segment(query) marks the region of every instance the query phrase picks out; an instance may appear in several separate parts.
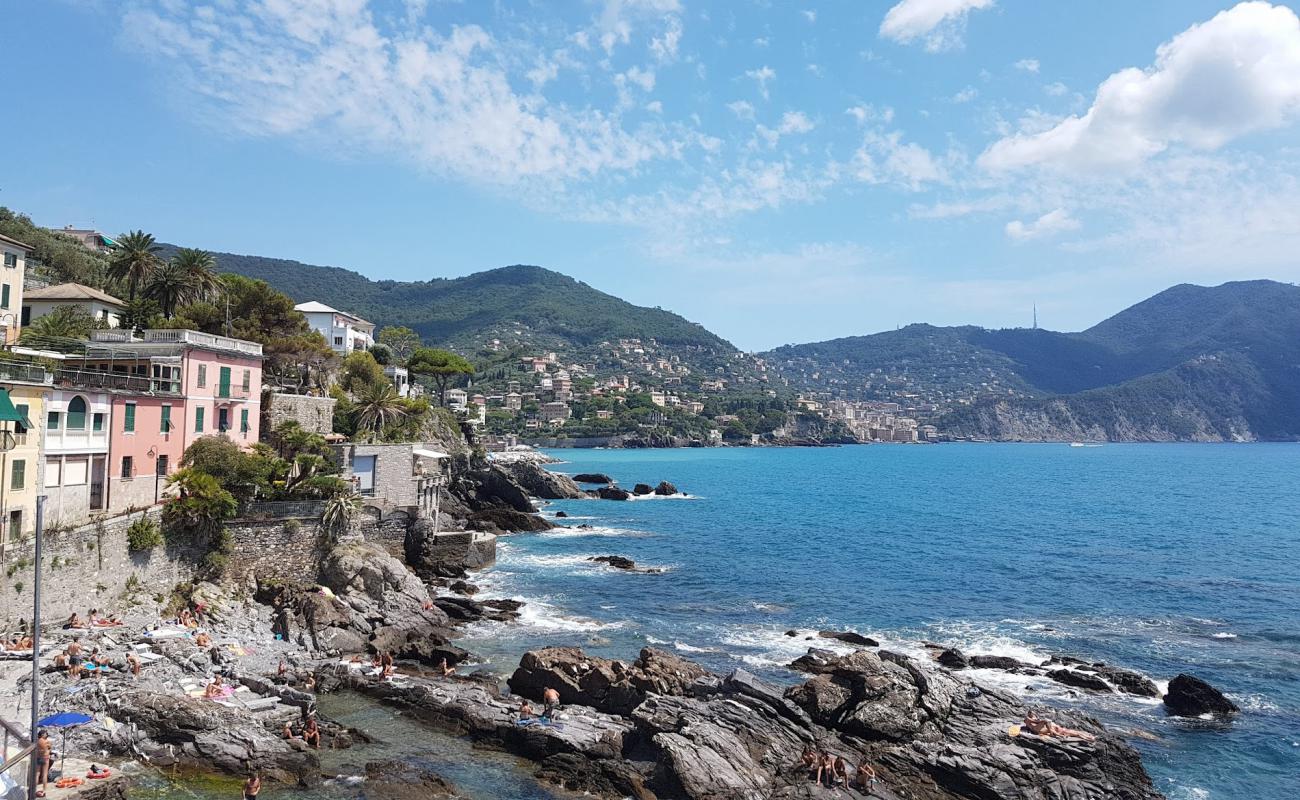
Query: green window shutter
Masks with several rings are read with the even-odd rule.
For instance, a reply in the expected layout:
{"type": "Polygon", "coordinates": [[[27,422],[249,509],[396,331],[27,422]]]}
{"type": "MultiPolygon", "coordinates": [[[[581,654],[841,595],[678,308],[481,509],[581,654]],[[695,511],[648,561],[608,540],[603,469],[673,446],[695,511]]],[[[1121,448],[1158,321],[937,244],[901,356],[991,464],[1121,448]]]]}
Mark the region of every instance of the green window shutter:
{"type": "Polygon", "coordinates": [[[161,406],[161,413],[160,432],[167,433],[171,431],[171,406],[161,406]]]}
{"type": "Polygon", "coordinates": [[[136,403],[128,403],[125,405],[124,422],[124,432],[134,432],[135,428],[136,403]]]}
{"type": "MultiPolygon", "coordinates": [[[[29,414],[29,404],[16,404],[16,410],[22,418],[27,419],[29,414]]],[[[27,433],[27,428],[20,422],[15,424],[16,433],[27,433]]]]}
{"type": "Polygon", "coordinates": [[[3,284],[3,286],[0,290],[0,307],[8,309],[10,305],[10,298],[11,288],[9,284],[3,284]]]}
{"type": "Polygon", "coordinates": [[[58,430],[60,423],[60,416],[59,412],[51,411],[47,413],[47,428],[50,430],[58,430]]]}
{"type": "Polygon", "coordinates": [[[219,378],[219,396],[223,398],[229,398],[231,390],[231,367],[220,367],[219,378]]]}
{"type": "Polygon", "coordinates": [[[94,413],[92,419],[92,430],[95,432],[99,432],[103,431],[104,425],[104,414],[100,413],[94,413]]]}
{"type": "Polygon", "coordinates": [[[241,432],[246,433],[250,431],[249,420],[249,409],[241,409],[241,432]]]}
{"type": "Polygon", "coordinates": [[[25,460],[21,459],[17,459],[13,462],[11,476],[11,490],[22,490],[25,485],[25,460]]]}
{"type": "Polygon", "coordinates": [[[195,432],[202,433],[204,429],[204,421],[205,409],[202,407],[196,407],[195,412],[195,432]]]}

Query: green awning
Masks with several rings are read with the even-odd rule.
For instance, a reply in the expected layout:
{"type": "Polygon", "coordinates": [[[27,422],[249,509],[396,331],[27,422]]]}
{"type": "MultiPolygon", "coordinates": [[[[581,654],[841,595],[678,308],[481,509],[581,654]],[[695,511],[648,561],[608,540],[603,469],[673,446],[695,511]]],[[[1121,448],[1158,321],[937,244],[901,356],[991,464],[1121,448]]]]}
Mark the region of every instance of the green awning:
{"type": "Polygon", "coordinates": [[[104,245],[110,247],[117,247],[119,246],[117,242],[109,237],[105,235],[101,234],[100,237],[104,245]]]}
{"type": "Polygon", "coordinates": [[[8,390],[0,387],[0,422],[15,422],[19,423],[29,430],[34,427],[28,418],[15,407],[10,397],[8,390]]]}

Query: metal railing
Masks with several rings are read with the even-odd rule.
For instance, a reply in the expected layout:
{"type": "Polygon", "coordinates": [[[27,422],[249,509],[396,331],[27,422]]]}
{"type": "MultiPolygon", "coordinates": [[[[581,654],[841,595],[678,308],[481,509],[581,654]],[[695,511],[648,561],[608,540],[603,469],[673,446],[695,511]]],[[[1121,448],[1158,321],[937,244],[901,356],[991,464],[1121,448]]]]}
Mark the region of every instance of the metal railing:
{"type": "Polygon", "coordinates": [[[158,379],[143,375],[135,375],[97,370],[60,369],[57,373],[57,384],[79,388],[128,391],[132,392],[174,395],[180,395],[180,382],[167,379],[158,379]]]}
{"type": "Polygon", "coordinates": [[[181,343],[201,345],[236,351],[260,356],[262,352],[262,345],[256,343],[229,337],[214,335],[191,330],[171,330],[162,329],[144,331],[143,341],[147,343],[181,343]]]}
{"type": "Polygon", "coordinates": [[[47,384],[51,381],[51,374],[42,366],[25,362],[0,360],[0,380],[8,382],[14,381],[47,384]]]}

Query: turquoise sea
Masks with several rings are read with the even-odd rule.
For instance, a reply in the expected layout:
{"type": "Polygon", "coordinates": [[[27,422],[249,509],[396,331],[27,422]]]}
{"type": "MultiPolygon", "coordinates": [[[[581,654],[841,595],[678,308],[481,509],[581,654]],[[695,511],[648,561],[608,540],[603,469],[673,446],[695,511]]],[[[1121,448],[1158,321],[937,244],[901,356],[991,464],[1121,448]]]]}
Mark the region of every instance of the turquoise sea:
{"type": "Polygon", "coordinates": [[[983,676],[1055,703],[1082,705],[1110,723],[1152,735],[1134,740],[1159,787],[1175,800],[1300,796],[1300,445],[963,445],[822,448],[623,451],[556,451],[559,472],[607,472],[624,485],[669,479],[692,497],[627,501],[565,501],[545,508],[569,529],[503,538],[497,567],[478,577],[487,594],[529,600],[520,623],[479,627],[463,643],[486,656],[488,668],[507,673],[525,649],[544,644],[577,644],[602,654],[630,659],[646,643],[672,648],[721,671],[743,666],[788,683],[800,678],[782,667],[812,643],[802,638],[816,628],[852,628],[877,637],[890,648],[919,653],[921,640],[1034,660],[1059,652],[1143,670],[1162,683],[1183,670],[1227,690],[1244,711],[1230,724],[1170,719],[1151,700],[1083,697],[1055,684],[987,671],[983,676]],[[589,556],[624,555],[663,574],[624,573],[587,561],[589,556]]]}

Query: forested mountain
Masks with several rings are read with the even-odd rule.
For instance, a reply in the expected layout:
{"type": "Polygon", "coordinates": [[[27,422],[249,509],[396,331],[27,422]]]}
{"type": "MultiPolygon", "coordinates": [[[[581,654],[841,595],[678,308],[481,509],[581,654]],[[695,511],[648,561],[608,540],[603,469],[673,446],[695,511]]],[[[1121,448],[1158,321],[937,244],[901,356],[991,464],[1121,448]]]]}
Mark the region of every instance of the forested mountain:
{"type": "Polygon", "coordinates": [[[219,270],[261,279],[298,301],[317,300],[368,319],[379,325],[406,325],[430,342],[471,352],[496,338],[508,346],[520,344],[533,348],[565,349],[625,338],[654,339],[666,346],[702,348],[730,354],[736,350],[731,344],[697,324],[665,310],[636,306],[567,276],[540,267],[519,265],[494,269],[459,278],[409,282],[387,280],[373,281],[351,270],[305,264],[297,261],[215,252],[219,270]]]}
{"type": "Polygon", "coordinates": [[[780,348],[766,355],[792,384],[838,397],[895,401],[938,422],[950,434],[979,438],[1043,440],[1074,439],[1152,440],[1289,439],[1300,437],[1300,287],[1269,281],[1232,282],[1216,287],[1177,285],[1078,334],[1028,329],[988,330],[972,327],[938,328],[919,324],[886,333],[780,348]]]}

